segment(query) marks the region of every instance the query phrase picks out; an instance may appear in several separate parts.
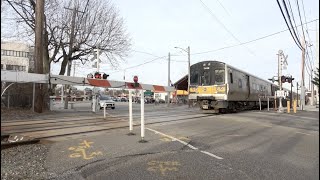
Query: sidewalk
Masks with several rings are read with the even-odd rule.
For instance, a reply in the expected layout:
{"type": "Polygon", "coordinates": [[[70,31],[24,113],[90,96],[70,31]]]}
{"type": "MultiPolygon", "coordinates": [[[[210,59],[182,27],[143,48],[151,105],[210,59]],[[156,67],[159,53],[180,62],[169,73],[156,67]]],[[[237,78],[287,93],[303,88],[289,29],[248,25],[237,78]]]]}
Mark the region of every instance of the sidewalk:
{"type": "Polygon", "coordinates": [[[304,108],[305,111],[318,111],[319,113],[319,107],[318,106],[306,105],[304,108]]]}

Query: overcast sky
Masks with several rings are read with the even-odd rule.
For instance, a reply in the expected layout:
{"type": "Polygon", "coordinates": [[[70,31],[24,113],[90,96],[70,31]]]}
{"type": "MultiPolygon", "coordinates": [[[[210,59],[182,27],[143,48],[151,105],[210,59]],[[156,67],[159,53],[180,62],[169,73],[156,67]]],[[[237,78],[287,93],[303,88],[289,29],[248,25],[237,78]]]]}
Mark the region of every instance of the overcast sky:
{"type": "MultiPolygon", "coordinates": [[[[171,64],[171,80],[175,82],[187,74],[187,57],[185,52],[173,48],[176,46],[183,48],[190,46],[191,54],[201,52],[218,49],[226,46],[230,46],[262,37],[283,30],[287,28],[278,6],[276,0],[244,0],[240,1],[228,0],[187,0],[167,0],[155,1],[137,0],[135,1],[123,0],[114,1],[125,21],[128,31],[131,35],[133,42],[133,50],[151,53],[157,56],[167,56],[169,52],[172,54],[183,56],[173,56],[171,64]],[[202,4],[202,2],[210,9],[212,13],[202,4]]],[[[288,57],[288,68],[283,74],[291,74],[300,80],[301,56],[301,52],[294,42],[288,30],[287,31],[268,38],[241,46],[236,47],[199,55],[191,55],[191,64],[206,60],[216,60],[224,62],[265,79],[271,78],[272,76],[277,75],[277,52],[281,48],[288,57]]],[[[138,75],[141,82],[155,84],[167,85],[167,78],[168,62],[167,58],[157,60],[153,62],[139,67],[125,70],[126,80],[131,80],[134,75],[138,75]]],[[[304,5],[306,20],[309,21],[319,18],[319,0],[304,0],[304,5]]],[[[126,63],[121,64],[121,69],[137,65],[156,58],[150,55],[134,52],[132,52],[126,63]]],[[[124,71],[113,72],[108,64],[104,64],[102,67],[110,72],[110,79],[123,80],[124,71]]],[[[315,43],[316,35],[315,31],[316,27],[316,22],[308,24],[311,41],[311,45],[315,43]]],[[[296,22],[300,25],[296,2],[295,0],[290,0],[295,17],[296,22]]],[[[315,57],[315,46],[313,46],[313,52],[315,57]]],[[[305,22],[304,16],[302,13],[302,21],[305,22]]],[[[301,0],[299,0],[301,9],[301,0]]]]}
{"type": "MultiPolygon", "coordinates": [[[[124,18],[127,30],[132,39],[133,47],[130,56],[126,58],[126,62],[120,63],[119,69],[114,69],[108,64],[101,64],[102,71],[109,73],[112,80],[123,80],[124,74],[127,81],[132,81],[133,75],[138,75],[140,82],[151,84],[167,85],[168,64],[167,57],[153,61],[153,62],[124,71],[123,69],[144,63],[159,57],[166,56],[170,53],[178,56],[171,56],[171,81],[175,82],[187,74],[187,53],[173,47],[177,46],[183,48],[191,47],[191,64],[206,60],[216,60],[224,62],[264,79],[277,75],[277,53],[280,48],[288,57],[288,69],[284,71],[284,75],[291,74],[300,81],[301,77],[301,51],[294,42],[288,31],[257,41],[243,45],[203,54],[193,54],[231,46],[249,41],[287,29],[276,0],[243,0],[239,1],[233,0],[161,0],[115,0],[114,5],[120,10],[119,14],[124,18]],[[150,55],[141,53],[137,51],[154,54],[150,55]]],[[[305,18],[303,12],[301,1],[299,0],[302,20],[308,22],[319,18],[319,0],[304,0],[305,18]]],[[[310,38],[305,39],[313,45],[311,58],[315,57],[316,27],[316,21],[308,24],[310,38]]],[[[95,71],[88,65],[84,67],[76,67],[76,76],[84,76],[95,71]]],[[[297,8],[296,0],[290,0],[296,22],[300,24],[297,8]]],[[[58,74],[58,69],[53,66],[53,73],[58,74]]],[[[310,78],[306,78],[306,87],[310,78]]],[[[300,35],[302,33],[301,28],[299,28],[300,35]]]]}

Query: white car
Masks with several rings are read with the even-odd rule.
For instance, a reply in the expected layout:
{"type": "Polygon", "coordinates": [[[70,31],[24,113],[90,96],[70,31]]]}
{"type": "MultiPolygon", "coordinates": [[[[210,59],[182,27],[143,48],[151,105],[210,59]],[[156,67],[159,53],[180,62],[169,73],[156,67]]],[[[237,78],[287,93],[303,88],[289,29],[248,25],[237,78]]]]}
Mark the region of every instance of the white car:
{"type": "Polygon", "coordinates": [[[104,108],[105,105],[106,107],[107,108],[115,109],[115,101],[112,100],[112,97],[108,96],[100,96],[100,102],[99,100],[100,109],[102,109],[104,108]]]}

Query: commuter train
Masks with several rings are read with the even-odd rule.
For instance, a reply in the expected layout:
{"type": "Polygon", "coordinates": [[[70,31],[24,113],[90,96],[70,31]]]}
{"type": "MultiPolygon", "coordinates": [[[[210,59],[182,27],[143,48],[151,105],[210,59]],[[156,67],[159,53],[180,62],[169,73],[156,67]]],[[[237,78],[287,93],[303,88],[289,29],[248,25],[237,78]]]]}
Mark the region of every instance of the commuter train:
{"type": "MultiPolygon", "coordinates": [[[[277,85],[250,74],[225,63],[217,61],[203,61],[195,64],[190,67],[190,82],[189,97],[190,101],[196,101],[202,110],[213,110],[221,112],[233,112],[238,110],[251,109],[259,107],[259,96],[261,101],[261,105],[266,108],[267,104],[267,97],[275,96],[275,91],[279,89],[277,85]]],[[[274,107],[274,99],[270,99],[269,103],[270,107],[274,107]]]]}

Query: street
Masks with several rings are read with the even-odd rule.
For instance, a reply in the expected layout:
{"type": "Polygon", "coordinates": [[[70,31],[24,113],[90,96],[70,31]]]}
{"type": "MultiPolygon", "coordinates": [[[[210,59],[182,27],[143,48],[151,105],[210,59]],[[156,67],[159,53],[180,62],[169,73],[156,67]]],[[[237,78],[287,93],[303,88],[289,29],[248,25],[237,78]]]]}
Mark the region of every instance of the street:
{"type": "MultiPolygon", "coordinates": [[[[122,121],[122,127],[101,131],[48,138],[53,141],[47,154],[45,165],[48,172],[55,174],[53,178],[60,179],[156,179],[319,179],[319,117],[318,112],[299,112],[295,114],[278,113],[273,111],[247,111],[231,114],[202,114],[198,108],[188,108],[184,106],[174,106],[146,104],[145,109],[146,133],[145,137],[146,143],[140,143],[140,104],[133,104],[134,130],[135,135],[128,137],[128,104],[123,102],[116,102],[116,110],[107,109],[108,117],[122,121]]],[[[79,102],[71,113],[85,114],[89,104],[79,102]]],[[[103,116],[103,112],[101,111],[95,116],[103,116]]]]}

